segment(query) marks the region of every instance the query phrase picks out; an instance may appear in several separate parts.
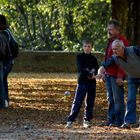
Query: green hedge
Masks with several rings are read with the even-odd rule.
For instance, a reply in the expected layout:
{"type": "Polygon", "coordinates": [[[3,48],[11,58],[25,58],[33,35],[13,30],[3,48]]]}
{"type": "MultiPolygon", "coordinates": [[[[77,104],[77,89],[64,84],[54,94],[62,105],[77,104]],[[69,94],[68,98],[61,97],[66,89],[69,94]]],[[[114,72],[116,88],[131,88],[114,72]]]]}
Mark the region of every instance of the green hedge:
{"type": "MultiPolygon", "coordinates": [[[[39,52],[29,51],[23,51],[19,53],[19,57],[15,59],[15,63],[13,69],[14,72],[49,72],[75,72],[77,71],[76,64],[76,57],[77,53],[71,52],[43,52],[37,51],[39,52]]],[[[100,53],[94,53],[94,56],[96,56],[98,60],[99,64],[100,64],[104,57],[104,55],[100,53]]]]}

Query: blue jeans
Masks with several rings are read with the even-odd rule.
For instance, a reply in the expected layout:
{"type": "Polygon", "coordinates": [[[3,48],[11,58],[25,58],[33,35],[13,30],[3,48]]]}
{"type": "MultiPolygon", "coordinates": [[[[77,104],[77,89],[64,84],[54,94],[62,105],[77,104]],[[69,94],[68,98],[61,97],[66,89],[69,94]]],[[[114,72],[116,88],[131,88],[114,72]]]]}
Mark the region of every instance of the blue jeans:
{"type": "Polygon", "coordinates": [[[119,125],[123,124],[124,120],[124,90],[123,86],[118,86],[118,83],[117,85],[116,80],[117,78],[113,76],[106,75],[105,78],[106,85],[107,91],[107,98],[109,106],[108,111],[108,122],[111,123],[119,125]]]}
{"type": "Polygon", "coordinates": [[[93,109],[96,93],[96,83],[91,83],[89,84],[81,84],[77,85],[77,88],[75,94],[74,100],[72,106],[70,115],[69,115],[67,120],[69,121],[73,121],[71,122],[75,121],[75,119],[77,116],[80,110],[80,109],[82,106],[83,101],[86,95],[85,106],[84,120],[89,121],[93,118],[93,109]]]}
{"type": "Polygon", "coordinates": [[[125,117],[124,119],[125,123],[136,123],[136,96],[138,87],[140,84],[140,78],[129,78],[128,76],[128,97],[126,109],[125,117]]]}
{"type": "Polygon", "coordinates": [[[4,62],[0,61],[0,108],[3,108],[5,105],[5,100],[4,96],[5,94],[4,90],[3,77],[3,63],[4,62]]]}
{"type": "Polygon", "coordinates": [[[12,64],[12,59],[8,59],[8,60],[4,62],[4,66],[3,75],[3,81],[5,93],[5,101],[6,99],[9,103],[9,98],[8,85],[8,76],[11,70],[12,70],[13,62],[12,64]]]}

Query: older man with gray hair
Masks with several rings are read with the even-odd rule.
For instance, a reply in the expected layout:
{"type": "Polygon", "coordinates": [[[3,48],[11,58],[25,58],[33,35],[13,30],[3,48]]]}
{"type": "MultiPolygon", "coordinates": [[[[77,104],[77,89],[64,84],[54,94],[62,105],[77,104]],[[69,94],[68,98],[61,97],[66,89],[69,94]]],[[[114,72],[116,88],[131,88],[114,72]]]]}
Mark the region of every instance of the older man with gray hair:
{"type": "Polygon", "coordinates": [[[97,74],[96,78],[102,78],[102,76],[107,68],[109,68],[112,64],[116,63],[116,64],[120,65],[121,69],[122,67],[126,73],[128,77],[128,98],[127,102],[126,111],[124,119],[124,124],[120,127],[125,128],[129,128],[135,124],[136,124],[136,95],[138,88],[138,87],[140,84],[140,46],[131,46],[127,48],[125,48],[123,43],[122,41],[117,39],[118,40],[114,40],[112,44],[112,48],[114,55],[109,59],[105,62],[103,62],[101,67],[100,67],[98,71],[98,76],[97,74]]]}

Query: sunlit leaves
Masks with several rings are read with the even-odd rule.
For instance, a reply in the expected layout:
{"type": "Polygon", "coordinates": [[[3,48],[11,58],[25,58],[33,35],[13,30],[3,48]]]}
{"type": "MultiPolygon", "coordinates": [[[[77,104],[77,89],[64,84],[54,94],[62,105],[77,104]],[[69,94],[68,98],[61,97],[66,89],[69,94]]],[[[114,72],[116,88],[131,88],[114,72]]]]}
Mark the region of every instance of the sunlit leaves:
{"type": "Polygon", "coordinates": [[[109,1],[101,0],[43,0],[6,0],[2,2],[2,6],[1,10],[6,16],[12,28],[15,32],[16,37],[20,43],[28,49],[37,50],[56,50],[75,51],[80,50],[80,43],[84,37],[91,37],[95,42],[96,50],[101,50],[105,44],[106,38],[106,24],[110,17],[110,6],[109,1]]]}

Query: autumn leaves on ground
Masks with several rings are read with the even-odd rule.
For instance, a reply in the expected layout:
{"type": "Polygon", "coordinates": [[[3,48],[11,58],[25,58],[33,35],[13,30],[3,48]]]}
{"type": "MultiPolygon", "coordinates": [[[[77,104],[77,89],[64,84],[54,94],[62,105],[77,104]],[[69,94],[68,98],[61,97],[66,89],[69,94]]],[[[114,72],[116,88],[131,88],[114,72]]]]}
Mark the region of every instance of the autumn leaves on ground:
{"type": "MultiPolygon", "coordinates": [[[[11,74],[9,78],[10,98],[10,106],[6,109],[0,109],[0,140],[23,140],[27,139],[32,140],[32,139],[36,140],[40,139],[40,140],[44,139],[49,140],[66,140],[64,139],[73,140],[106,140],[121,139],[119,140],[136,139],[140,138],[140,128],[133,128],[129,130],[127,129],[121,129],[109,127],[99,127],[98,124],[106,120],[107,105],[106,96],[106,92],[104,87],[104,83],[100,81],[97,82],[97,94],[94,111],[94,115],[93,124],[91,128],[85,129],[84,130],[82,126],[83,108],[82,108],[78,117],[72,129],[65,129],[66,119],[68,114],[69,114],[76,84],[76,74],[25,74],[19,73],[21,74],[11,74]],[[64,92],[66,91],[70,91],[70,95],[65,95],[64,92]]],[[[140,101],[139,94],[137,102],[140,101]]],[[[127,91],[127,89],[124,90],[127,91]]],[[[139,115],[139,109],[138,112],[139,115]]]]}

